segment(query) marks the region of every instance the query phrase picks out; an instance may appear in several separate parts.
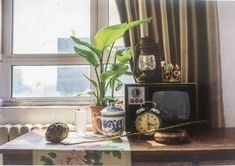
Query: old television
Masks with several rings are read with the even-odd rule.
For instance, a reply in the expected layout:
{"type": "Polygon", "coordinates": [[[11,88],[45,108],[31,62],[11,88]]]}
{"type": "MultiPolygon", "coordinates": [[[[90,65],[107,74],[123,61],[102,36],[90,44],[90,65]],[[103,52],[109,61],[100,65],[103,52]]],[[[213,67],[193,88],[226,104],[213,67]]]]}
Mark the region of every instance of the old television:
{"type": "Polygon", "coordinates": [[[142,84],[144,83],[138,84],[125,84],[125,99],[126,121],[126,132],[132,132],[136,131],[135,126],[135,121],[137,116],[136,112],[141,106],[145,101],[151,101],[156,103],[157,108],[160,112],[160,116],[162,120],[162,127],[166,127],[168,126],[186,122],[199,120],[199,115],[197,107],[197,92],[196,88],[197,88],[195,83],[180,84],[174,83],[154,83],[142,84]]]}

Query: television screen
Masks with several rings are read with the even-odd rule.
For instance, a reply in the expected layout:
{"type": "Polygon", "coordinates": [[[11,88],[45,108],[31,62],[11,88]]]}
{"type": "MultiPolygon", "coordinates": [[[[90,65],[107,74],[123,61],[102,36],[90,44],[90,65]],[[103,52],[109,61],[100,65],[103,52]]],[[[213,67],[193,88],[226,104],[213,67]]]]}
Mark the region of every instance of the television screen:
{"type": "Polygon", "coordinates": [[[190,117],[190,97],[188,92],[182,91],[173,91],[175,90],[170,91],[166,90],[167,91],[162,91],[154,92],[153,94],[152,101],[156,103],[157,104],[157,108],[159,109],[162,120],[169,121],[188,120],[190,117]]]}

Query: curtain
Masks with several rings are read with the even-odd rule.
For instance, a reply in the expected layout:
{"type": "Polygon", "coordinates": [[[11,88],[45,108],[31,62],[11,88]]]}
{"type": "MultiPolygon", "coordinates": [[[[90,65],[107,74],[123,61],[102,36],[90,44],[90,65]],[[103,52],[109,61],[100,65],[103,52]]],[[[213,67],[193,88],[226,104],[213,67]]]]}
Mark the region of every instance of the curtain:
{"type": "MultiPolygon", "coordinates": [[[[224,119],[222,95],[221,72],[220,52],[219,43],[219,32],[217,10],[217,5],[216,1],[181,0],[143,0],[146,4],[147,17],[151,17],[153,18],[150,24],[148,24],[149,35],[155,43],[159,46],[161,54],[161,59],[172,63],[173,64],[179,64],[181,68],[181,83],[188,83],[193,82],[197,83],[198,103],[198,108],[203,115],[199,115],[199,117],[205,117],[210,120],[210,126],[214,128],[224,127],[224,119]]],[[[139,14],[139,0],[116,0],[116,2],[121,22],[128,22],[140,19],[139,14]]],[[[140,38],[140,31],[139,27],[137,27],[125,34],[124,41],[125,46],[132,46],[134,49],[140,38]]],[[[131,67],[134,73],[139,70],[138,69],[137,65],[138,55],[136,52],[131,62],[131,67]]]]}

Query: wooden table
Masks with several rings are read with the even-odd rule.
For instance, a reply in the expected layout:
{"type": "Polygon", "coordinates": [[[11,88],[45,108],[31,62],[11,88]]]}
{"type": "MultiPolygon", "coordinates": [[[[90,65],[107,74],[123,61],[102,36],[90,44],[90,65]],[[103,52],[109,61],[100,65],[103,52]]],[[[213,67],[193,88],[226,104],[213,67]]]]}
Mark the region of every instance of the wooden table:
{"type": "Polygon", "coordinates": [[[136,139],[131,139],[129,140],[131,148],[132,161],[136,163],[141,162],[179,162],[177,161],[184,162],[193,162],[194,165],[207,164],[213,165],[218,164],[231,164],[235,165],[235,128],[228,128],[224,129],[213,129],[201,131],[197,133],[193,133],[191,137],[190,136],[191,142],[183,145],[167,145],[159,144],[154,141],[139,141],[136,139]]]}
{"type": "MultiPolygon", "coordinates": [[[[228,128],[224,129],[214,129],[206,130],[195,133],[191,135],[191,142],[187,144],[181,145],[165,145],[157,143],[152,140],[140,140],[133,137],[129,139],[132,164],[137,165],[141,165],[144,163],[148,163],[151,165],[164,162],[183,162],[189,165],[193,163],[194,165],[201,164],[235,164],[235,128],[228,128]]],[[[27,137],[27,140],[32,143],[26,147],[21,143],[19,138],[0,147],[0,154],[3,153],[3,164],[32,164],[32,151],[34,147],[38,147],[36,142],[40,142],[43,138],[44,140],[43,134],[39,134],[39,132],[31,132],[21,137],[27,137]]]]}

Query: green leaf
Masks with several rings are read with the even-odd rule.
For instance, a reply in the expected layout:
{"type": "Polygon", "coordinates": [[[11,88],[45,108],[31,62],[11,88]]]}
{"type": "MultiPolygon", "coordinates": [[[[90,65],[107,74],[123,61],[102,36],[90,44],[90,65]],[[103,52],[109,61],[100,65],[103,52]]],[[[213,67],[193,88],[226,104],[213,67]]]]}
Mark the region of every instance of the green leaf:
{"type": "Polygon", "coordinates": [[[71,36],[72,40],[76,43],[80,45],[84,46],[88,48],[95,53],[96,53],[96,55],[100,57],[101,55],[101,51],[97,49],[93,46],[86,42],[80,40],[80,39],[73,36],[71,36]]]}
{"type": "Polygon", "coordinates": [[[92,162],[93,163],[88,164],[91,165],[102,165],[103,163],[101,161],[101,156],[102,152],[100,151],[92,151],[92,153],[91,151],[89,155],[91,156],[89,156],[92,162]]]}
{"type": "Polygon", "coordinates": [[[119,159],[121,159],[121,152],[119,151],[113,151],[112,153],[114,157],[115,157],[119,159]]]}
{"type": "Polygon", "coordinates": [[[110,82],[110,88],[113,90],[115,86],[115,77],[111,79],[110,82]]]}
{"type": "Polygon", "coordinates": [[[110,102],[115,103],[117,100],[117,98],[113,98],[109,96],[106,97],[106,98],[109,103],[112,103],[110,102]]]}
{"type": "Polygon", "coordinates": [[[94,90],[90,89],[86,89],[83,93],[83,94],[87,94],[92,95],[90,94],[95,94],[94,90]]]}
{"type": "Polygon", "coordinates": [[[104,151],[105,154],[111,154],[111,151],[104,151]]]}
{"type": "Polygon", "coordinates": [[[120,63],[118,64],[114,64],[111,66],[111,70],[106,71],[102,73],[100,77],[102,78],[100,79],[104,81],[110,78],[111,77],[118,77],[124,74],[128,70],[128,66],[126,65],[124,65],[120,63]]]}
{"type": "Polygon", "coordinates": [[[86,90],[82,92],[79,92],[75,95],[77,96],[84,95],[88,95],[86,94],[90,95],[94,95],[95,94],[94,90],[90,89],[86,89],[86,90]]]}
{"type": "Polygon", "coordinates": [[[115,82],[115,91],[119,91],[123,86],[124,85],[123,82],[118,79],[116,79],[115,82]]]}
{"type": "Polygon", "coordinates": [[[94,53],[90,51],[86,50],[76,47],[74,47],[75,52],[79,55],[85,58],[90,64],[96,68],[99,67],[99,63],[94,55],[94,53]]]}
{"type": "Polygon", "coordinates": [[[80,96],[84,94],[83,92],[79,92],[74,95],[76,96],[80,96]]]}
{"type": "Polygon", "coordinates": [[[122,143],[123,141],[123,140],[119,138],[117,139],[112,140],[113,143],[122,143]]]}
{"type": "Polygon", "coordinates": [[[104,81],[105,81],[112,76],[113,76],[117,73],[115,71],[109,70],[104,72],[103,72],[100,77],[101,77],[101,80],[104,81]]]}
{"type": "Polygon", "coordinates": [[[95,88],[98,88],[98,85],[96,81],[91,79],[84,74],[83,74],[92,84],[95,88]]]}
{"type": "Polygon", "coordinates": [[[48,155],[52,158],[56,158],[57,155],[55,155],[57,154],[53,152],[49,152],[48,155]]]}
{"type": "Polygon", "coordinates": [[[44,165],[53,165],[54,163],[53,162],[50,158],[43,156],[42,155],[40,160],[44,162],[44,165]]]}
{"type": "Polygon", "coordinates": [[[123,74],[130,76],[134,75],[133,74],[131,71],[127,71],[123,74]]]}
{"type": "Polygon", "coordinates": [[[133,54],[132,55],[132,51],[129,47],[129,49],[124,50],[126,51],[120,52],[117,51],[117,61],[124,64],[128,63],[131,58],[133,54]]]}
{"type": "Polygon", "coordinates": [[[42,161],[46,161],[47,159],[47,157],[43,156],[41,156],[40,160],[42,161]]]}
{"type": "Polygon", "coordinates": [[[126,31],[134,27],[143,23],[150,22],[150,20],[153,18],[146,18],[148,19],[139,20],[128,23],[125,23],[111,26],[100,29],[97,33],[95,37],[96,47],[98,49],[102,51],[110,45],[120,38],[124,35],[126,31]]]}
{"type": "Polygon", "coordinates": [[[111,70],[116,72],[115,77],[118,77],[122,75],[127,72],[129,68],[128,65],[122,64],[123,63],[119,63],[117,64],[112,64],[111,66],[111,70]]]}
{"type": "Polygon", "coordinates": [[[119,55],[121,55],[125,52],[131,48],[129,47],[126,48],[124,47],[122,48],[120,48],[116,50],[116,54],[119,55]]]}

